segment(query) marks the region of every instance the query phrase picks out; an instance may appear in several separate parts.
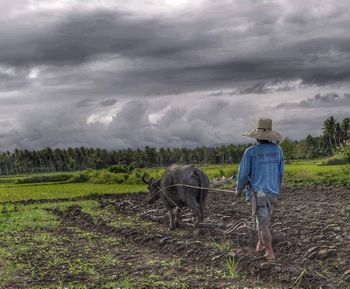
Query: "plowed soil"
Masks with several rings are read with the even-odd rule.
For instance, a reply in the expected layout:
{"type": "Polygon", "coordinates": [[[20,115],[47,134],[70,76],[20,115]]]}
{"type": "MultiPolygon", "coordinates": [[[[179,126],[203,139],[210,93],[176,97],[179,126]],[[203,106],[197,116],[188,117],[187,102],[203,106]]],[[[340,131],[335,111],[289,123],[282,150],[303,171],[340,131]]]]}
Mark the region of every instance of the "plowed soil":
{"type": "MultiPolygon", "coordinates": [[[[233,194],[210,191],[205,212],[204,228],[199,236],[194,235],[193,222],[193,213],[187,209],[183,209],[180,214],[180,227],[173,231],[168,231],[168,218],[161,202],[152,205],[143,203],[147,194],[118,195],[99,199],[94,213],[85,210],[78,204],[62,209],[53,207],[47,211],[56,216],[60,222],[59,228],[49,233],[59,236],[61,240],[51,245],[59,248],[66,259],[76,260],[79,255],[83,263],[90,264],[95,271],[94,279],[88,269],[79,271],[76,275],[72,270],[67,273],[67,267],[54,266],[42,275],[18,276],[18,280],[27,281],[9,284],[7,288],[23,288],[23,284],[34,286],[53,283],[60,277],[61,282],[78,282],[86,284],[86,288],[327,288],[350,288],[350,190],[339,187],[314,187],[310,188],[284,188],[271,219],[276,261],[266,261],[261,253],[255,252],[256,234],[252,228],[250,204],[241,199],[235,200],[233,194]],[[91,259],[99,260],[99,255],[110,251],[110,260],[96,269],[96,263],[91,263],[91,259]],[[224,230],[231,224],[243,219],[246,221],[241,223],[230,234],[224,234],[224,230]],[[117,243],[101,242],[101,238],[116,238],[117,243]],[[86,234],[92,234],[91,238],[87,241],[86,234]],[[236,268],[231,269],[233,264],[238,264],[236,268]],[[90,244],[87,251],[86,243],[90,244]],[[78,233],[83,232],[85,237],[78,233]]],[[[33,254],[22,255],[39,268],[52,261],[45,252],[39,253],[33,247],[33,254]]]]}
{"type": "MultiPolygon", "coordinates": [[[[296,286],[300,288],[349,288],[350,272],[350,191],[342,188],[321,187],[309,189],[301,188],[285,189],[273,213],[272,228],[277,261],[265,261],[262,255],[254,251],[256,236],[252,229],[243,225],[226,236],[223,232],[224,227],[243,218],[251,222],[250,205],[242,200],[235,200],[232,194],[212,191],[211,190],[207,204],[204,223],[211,224],[214,228],[205,228],[199,237],[193,235],[193,213],[185,209],[180,214],[180,228],[174,231],[168,231],[168,218],[161,202],[151,205],[144,204],[144,194],[123,196],[113,199],[100,199],[101,208],[113,207],[116,213],[122,216],[132,217],[136,216],[159,225],[155,226],[139,226],[114,228],[103,222],[96,223],[77,208],[72,208],[62,216],[62,221],[74,224],[85,230],[94,230],[104,234],[120,235],[126,242],[133,242],[137,248],[137,255],[163,255],[181,260],[181,267],[171,273],[195,275],[191,270],[198,270],[203,273],[218,269],[222,272],[227,271],[227,258],[232,255],[238,263],[237,270],[244,280],[236,280],[236,284],[248,286],[247,282],[259,283],[264,287],[286,288],[296,286]]],[[[192,284],[189,276],[188,285],[192,288],[225,288],[231,284],[235,284],[227,275],[223,274],[222,278],[194,278],[192,284]]],[[[140,261],[138,270],[133,266],[128,273],[145,269],[140,261]]],[[[132,258],[127,251],[122,257],[128,259],[132,258]]]]}

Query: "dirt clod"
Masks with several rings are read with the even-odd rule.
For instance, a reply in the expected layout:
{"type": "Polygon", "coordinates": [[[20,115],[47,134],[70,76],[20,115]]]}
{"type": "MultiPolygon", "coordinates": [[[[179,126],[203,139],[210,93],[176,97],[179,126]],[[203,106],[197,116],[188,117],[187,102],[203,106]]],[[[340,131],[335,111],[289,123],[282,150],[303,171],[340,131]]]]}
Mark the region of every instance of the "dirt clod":
{"type": "MultiPolygon", "coordinates": [[[[151,204],[144,204],[145,194],[128,195],[112,198],[100,199],[100,210],[113,210],[116,218],[139,218],[136,223],[116,226],[105,219],[97,221],[78,206],[69,207],[66,211],[52,210],[52,212],[60,217],[63,223],[78,227],[82,230],[96,232],[105,235],[118,236],[126,244],[131,243],[138,247],[138,255],[147,254],[164,258],[177,258],[182,263],[179,268],[172,268],[172,275],[185,274],[188,278],[189,288],[226,288],[232,283],[225,277],[230,256],[234,254],[238,262],[237,269],[245,279],[242,284],[255,286],[258,277],[264,288],[288,288],[299,278],[300,284],[306,288],[347,288],[350,277],[350,241],[349,237],[350,227],[345,210],[346,204],[350,203],[350,191],[346,189],[317,187],[303,188],[285,188],[274,210],[271,222],[276,260],[267,262],[262,253],[255,252],[256,232],[252,229],[251,206],[243,200],[235,200],[233,194],[211,191],[208,198],[201,234],[193,237],[194,214],[188,209],[184,208],[180,214],[179,228],[168,232],[169,222],[166,211],[161,203],[151,204]],[[250,226],[239,226],[227,235],[223,233],[229,224],[237,222],[242,219],[246,220],[250,226]],[[201,281],[201,277],[205,276],[204,272],[216,272],[218,279],[208,278],[201,281]],[[194,282],[194,272],[203,272],[197,274],[194,282]]],[[[124,252],[116,250],[126,259],[134,256],[130,263],[137,257],[127,247],[124,252]]],[[[147,270],[155,274],[159,268],[147,266],[147,270]]],[[[129,274],[136,274],[130,265],[124,271],[129,274]]],[[[146,270],[146,265],[141,265],[140,270],[146,270]]]]}

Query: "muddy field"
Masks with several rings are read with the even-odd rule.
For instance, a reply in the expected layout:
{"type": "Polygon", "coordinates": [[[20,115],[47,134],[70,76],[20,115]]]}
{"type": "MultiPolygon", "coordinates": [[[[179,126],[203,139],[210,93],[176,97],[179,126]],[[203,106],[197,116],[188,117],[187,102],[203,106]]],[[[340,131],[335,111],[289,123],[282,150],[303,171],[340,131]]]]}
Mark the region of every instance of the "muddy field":
{"type": "Polygon", "coordinates": [[[145,194],[120,195],[98,199],[92,211],[86,210],[78,202],[63,209],[53,204],[44,209],[60,221],[58,227],[44,229],[56,239],[50,241],[50,247],[55,248],[52,255],[28,234],[20,242],[31,244],[31,250],[18,256],[24,263],[29,262],[36,264],[36,271],[30,273],[25,270],[20,271],[13,282],[9,282],[5,288],[53,288],[55,284],[85,284],[87,288],[265,288],[350,288],[350,190],[342,188],[320,187],[318,188],[285,188],[273,214],[272,225],[276,261],[265,261],[262,254],[254,251],[256,237],[252,229],[243,224],[236,226],[235,230],[228,234],[223,233],[225,227],[231,223],[243,219],[251,222],[250,205],[241,200],[235,201],[231,194],[211,191],[208,199],[204,223],[211,224],[212,228],[205,228],[200,236],[194,237],[192,228],[193,218],[192,212],[186,209],[180,213],[180,228],[173,231],[168,231],[168,219],[160,202],[150,206],[143,203],[145,194]],[[80,260],[81,266],[75,271],[66,269],[68,265],[60,259],[69,260],[80,260]],[[58,256],[55,264],[48,266],[54,258],[54,254],[58,256]]]}
{"type": "MultiPolygon", "coordinates": [[[[238,271],[248,279],[252,278],[254,285],[261,279],[261,286],[286,288],[294,285],[305,288],[345,288],[350,285],[350,254],[350,192],[341,188],[334,188],[322,187],[309,189],[296,188],[284,190],[273,215],[272,225],[275,252],[277,257],[276,261],[265,261],[263,257],[254,251],[256,237],[249,227],[242,225],[228,235],[223,234],[223,228],[205,229],[201,237],[193,238],[193,229],[190,225],[193,221],[191,212],[184,209],[178,232],[167,232],[168,219],[160,203],[153,206],[141,204],[144,196],[134,196],[116,200],[101,200],[101,206],[112,205],[118,213],[129,216],[140,215],[143,219],[155,221],[161,224],[157,232],[147,232],[137,229],[120,232],[148,249],[163,254],[171,254],[183,260],[185,270],[203,265],[204,270],[219,268],[225,272],[225,259],[232,254],[238,263],[238,271]],[[217,249],[225,249],[219,253],[217,249]]],[[[216,225],[228,224],[243,219],[251,221],[250,212],[250,205],[241,200],[235,201],[232,194],[212,191],[208,200],[205,223],[216,225]]],[[[201,284],[195,283],[190,287],[205,287],[222,288],[236,282],[231,281],[220,284],[219,280],[214,281],[204,278],[201,284]]]]}

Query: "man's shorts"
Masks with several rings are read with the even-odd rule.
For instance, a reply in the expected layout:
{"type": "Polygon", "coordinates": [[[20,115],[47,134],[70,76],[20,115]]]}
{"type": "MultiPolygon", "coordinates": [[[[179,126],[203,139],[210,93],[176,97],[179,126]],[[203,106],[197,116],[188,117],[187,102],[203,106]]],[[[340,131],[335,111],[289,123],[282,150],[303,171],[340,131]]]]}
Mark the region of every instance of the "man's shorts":
{"type": "Polygon", "coordinates": [[[258,192],[256,194],[257,199],[256,220],[257,224],[257,228],[259,231],[265,228],[269,228],[269,223],[272,212],[275,205],[276,204],[278,195],[272,193],[258,192]]]}

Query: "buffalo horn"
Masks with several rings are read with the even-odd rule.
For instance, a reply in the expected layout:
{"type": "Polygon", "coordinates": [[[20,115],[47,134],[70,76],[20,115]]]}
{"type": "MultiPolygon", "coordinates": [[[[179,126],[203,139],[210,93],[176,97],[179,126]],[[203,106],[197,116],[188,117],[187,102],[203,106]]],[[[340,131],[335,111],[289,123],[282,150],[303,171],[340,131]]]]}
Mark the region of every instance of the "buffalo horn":
{"type": "Polygon", "coordinates": [[[148,174],[145,172],[142,177],[142,181],[147,184],[149,184],[149,180],[145,180],[147,179],[145,178],[148,174]]]}

